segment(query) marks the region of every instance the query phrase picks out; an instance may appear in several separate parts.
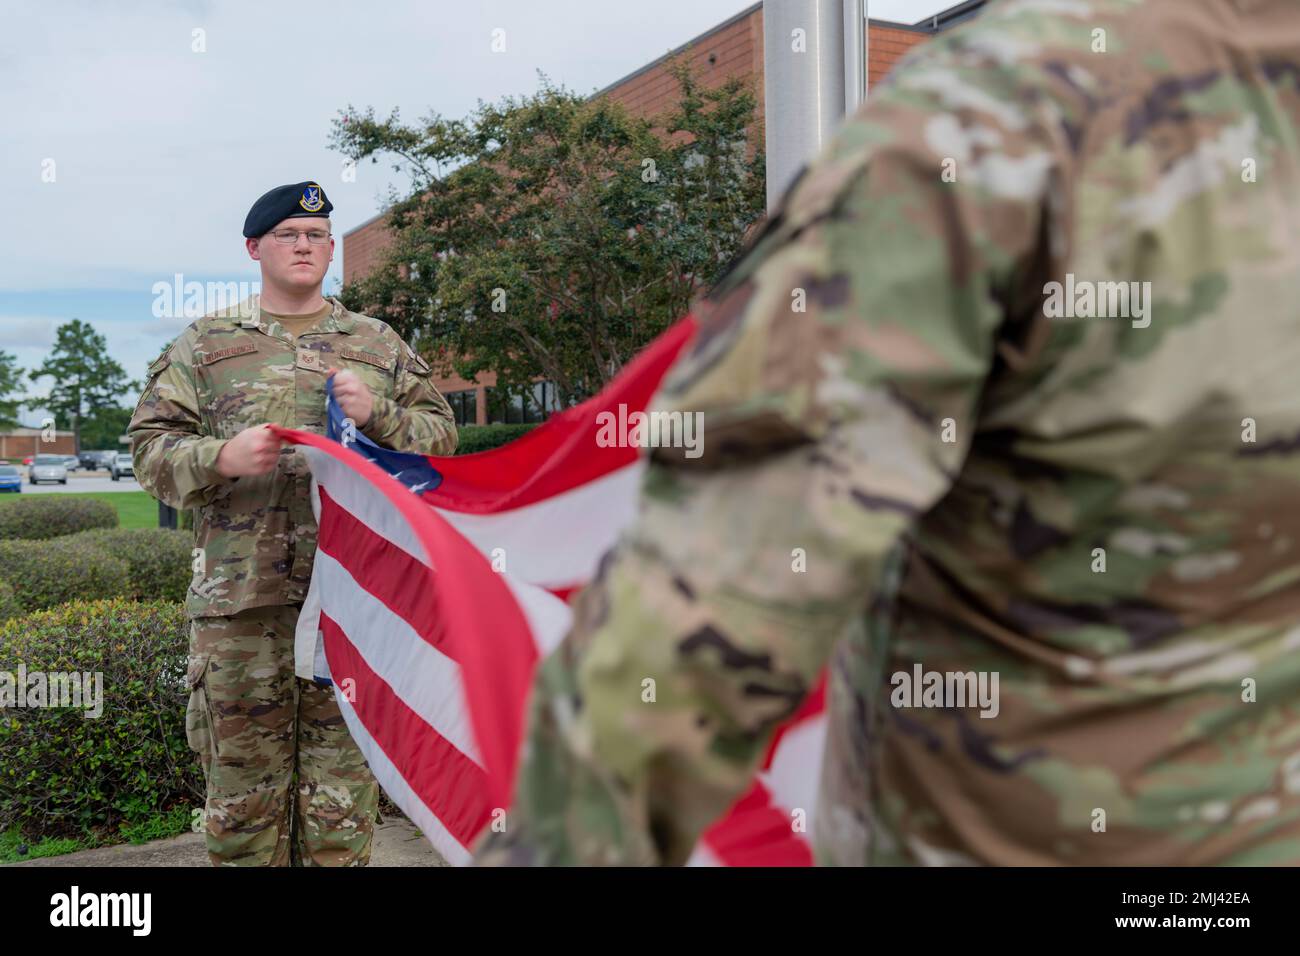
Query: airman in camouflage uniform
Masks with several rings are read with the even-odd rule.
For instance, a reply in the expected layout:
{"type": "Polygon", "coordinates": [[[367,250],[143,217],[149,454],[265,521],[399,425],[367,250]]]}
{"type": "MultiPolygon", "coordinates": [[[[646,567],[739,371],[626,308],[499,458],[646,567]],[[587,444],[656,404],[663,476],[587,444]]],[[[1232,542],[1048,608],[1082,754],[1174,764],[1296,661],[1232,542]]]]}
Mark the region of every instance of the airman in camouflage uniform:
{"type": "Polygon", "coordinates": [[[185,604],[192,621],[187,732],[205,767],[208,789],[205,817],[208,850],[214,864],[288,865],[363,865],[368,862],[379,788],[344,723],[331,689],[295,677],[293,650],[295,624],[311,578],[317,531],[310,501],[310,472],[302,452],[286,444],[268,473],[224,478],[215,465],[223,447],[244,430],[268,423],[323,434],[326,425],[325,382],[329,369],[350,370],[370,390],[374,409],[359,431],[385,447],[428,454],[451,454],[458,443],[453,414],[432,383],[430,367],[383,321],[350,312],[331,298],[327,315],[293,337],[253,299],[194,321],[149,367],[147,383],[128,428],[136,477],[153,496],[178,509],[197,509],[196,540],[198,567],[185,604]]]}
{"type": "Polygon", "coordinates": [[[1300,864],[1300,286],[1300,8],[1285,0],[1007,0],[912,52],[790,190],[748,253],[696,311],[703,325],[656,400],[655,409],[704,412],[705,455],[654,451],[638,520],[581,599],[578,624],[538,674],[517,796],[504,833],[489,833],[479,850],[483,861],[526,863],[683,863],[701,833],[746,787],[774,729],[829,664],[829,729],[818,806],[806,808],[820,864],[1300,864]],[[996,717],[944,699],[929,708],[895,692],[917,663],[927,672],[982,672],[1000,677],[996,717]],[[642,679],[656,679],[656,701],[642,702],[642,679]]]}

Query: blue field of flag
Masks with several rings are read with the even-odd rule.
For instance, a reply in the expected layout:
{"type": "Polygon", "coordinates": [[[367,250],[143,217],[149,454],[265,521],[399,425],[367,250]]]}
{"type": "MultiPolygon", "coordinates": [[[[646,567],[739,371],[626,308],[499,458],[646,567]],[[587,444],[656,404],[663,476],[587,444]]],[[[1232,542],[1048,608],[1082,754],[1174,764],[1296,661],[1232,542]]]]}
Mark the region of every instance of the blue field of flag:
{"type": "Polygon", "coordinates": [[[444,479],[424,455],[396,451],[379,446],[362,433],[360,428],[346,426],[347,419],[333,396],[332,386],[334,377],[331,373],[326,382],[327,410],[327,437],[342,444],[376,464],[417,494],[437,488],[444,479]]]}

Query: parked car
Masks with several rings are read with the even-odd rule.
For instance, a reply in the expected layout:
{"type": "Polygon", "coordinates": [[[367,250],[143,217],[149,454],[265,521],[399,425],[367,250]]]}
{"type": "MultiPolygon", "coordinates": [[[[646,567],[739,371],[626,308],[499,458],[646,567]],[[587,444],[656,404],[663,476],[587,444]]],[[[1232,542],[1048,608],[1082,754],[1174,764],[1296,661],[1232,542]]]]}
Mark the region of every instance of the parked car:
{"type": "Polygon", "coordinates": [[[115,451],[107,450],[98,453],[100,457],[100,466],[101,470],[111,471],[113,464],[119,453],[115,451]]]}
{"type": "Polygon", "coordinates": [[[131,455],[119,452],[116,456],[110,469],[112,481],[118,481],[123,475],[134,478],[133,465],[131,455]]]}
{"type": "Polygon", "coordinates": [[[21,474],[19,470],[16,466],[5,464],[0,464],[0,492],[21,492],[21,474]]]}
{"type": "Polygon", "coordinates": [[[23,465],[28,466],[32,465],[34,461],[34,456],[27,456],[23,458],[22,463],[23,465]]]}
{"type": "Polygon", "coordinates": [[[34,485],[44,481],[55,481],[62,484],[67,484],[67,471],[63,455],[37,455],[29,469],[29,483],[34,485]]]}
{"type": "Polygon", "coordinates": [[[97,451],[82,451],[78,457],[80,468],[87,470],[98,470],[100,467],[100,457],[101,453],[97,451]]]}
{"type": "Polygon", "coordinates": [[[78,470],[80,467],[80,461],[78,456],[72,455],[67,456],[62,456],[65,464],[65,468],[70,472],[78,470]]]}

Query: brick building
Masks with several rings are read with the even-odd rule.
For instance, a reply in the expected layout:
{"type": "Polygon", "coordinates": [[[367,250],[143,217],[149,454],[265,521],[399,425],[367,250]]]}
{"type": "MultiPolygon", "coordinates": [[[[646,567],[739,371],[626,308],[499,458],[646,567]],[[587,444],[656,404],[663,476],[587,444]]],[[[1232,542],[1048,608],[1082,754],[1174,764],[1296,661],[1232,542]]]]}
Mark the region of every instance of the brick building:
{"type": "MultiPolygon", "coordinates": [[[[752,83],[757,99],[756,124],[762,125],[764,112],[762,5],[761,1],[593,94],[608,97],[622,104],[633,115],[648,117],[670,109],[677,86],[664,64],[670,58],[689,49],[689,63],[703,84],[715,85],[735,76],[752,83]]],[[[967,0],[917,24],[910,25],[872,19],[867,24],[868,88],[880,80],[907,51],[931,36],[975,15],[986,0],[967,0]]],[[[452,405],[459,423],[484,424],[493,421],[536,421],[553,407],[546,383],[537,383],[534,398],[537,409],[524,408],[522,398],[503,408],[489,402],[488,392],[495,384],[495,374],[484,373],[473,383],[455,376],[436,379],[436,385],[452,405]]],[[[345,284],[365,275],[375,267],[386,244],[385,214],[381,213],[343,235],[343,270],[345,284]]]]}
{"type": "Polygon", "coordinates": [[[52,432],[50,441],[42,441],[42,429],[19,427],[7,432],[0,433],[0,461],[20,461],[24,458],[40,454],[71,455],[76,454],[74,434],[72,431],[56,431],[52,432]]]}

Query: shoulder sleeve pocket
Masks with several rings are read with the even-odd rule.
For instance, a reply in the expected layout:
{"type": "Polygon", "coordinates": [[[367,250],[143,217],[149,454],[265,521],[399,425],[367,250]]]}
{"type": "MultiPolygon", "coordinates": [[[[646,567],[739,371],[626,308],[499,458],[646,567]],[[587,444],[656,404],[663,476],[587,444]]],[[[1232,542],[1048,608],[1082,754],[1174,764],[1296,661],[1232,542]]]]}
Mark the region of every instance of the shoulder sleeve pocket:
{"type": "Polygon", "coordinates": [[[405,348],[406,356],[406,367],[412,372],[422,377],[428,377],[431,373],[431,369],[424,359],[407,344],[405,348]]]}
{"type": "Polygon", "coordinates": [[[151,363],[148,369],[148,378],[151,379],[162,371],[170,364],[171,351],[170,347],[151,363]]]}

